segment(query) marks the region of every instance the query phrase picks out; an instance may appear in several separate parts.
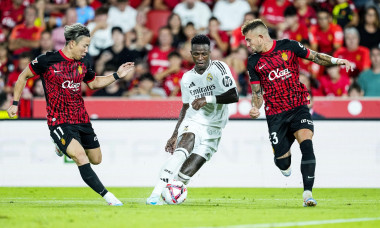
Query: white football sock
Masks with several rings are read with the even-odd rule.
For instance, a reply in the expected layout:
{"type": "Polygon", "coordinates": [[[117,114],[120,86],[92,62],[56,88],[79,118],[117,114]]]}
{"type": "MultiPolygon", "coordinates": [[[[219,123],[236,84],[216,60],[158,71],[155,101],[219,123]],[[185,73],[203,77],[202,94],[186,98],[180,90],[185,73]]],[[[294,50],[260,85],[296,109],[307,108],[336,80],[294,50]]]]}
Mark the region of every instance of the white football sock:
{"type": "Polygon", "coordinates": [[[176,180],[178,180],[182,182],[186,185],[188,184],[191,178],[191,177],[184,174],[180,172],[178,172],[178,174],[176,178],[176,180]]]}
{"type": "Polygon", "coordinates": [[[171,181],[178,172],[180,168],[189,155],[188,151],[186,149],[182,148],[177,148],[174,152],[172,156],[167,160],[160,172],[159,176],[159,180],[154,189],[151,195],[151,196],[160,195],[168,182],[171,181]]]}

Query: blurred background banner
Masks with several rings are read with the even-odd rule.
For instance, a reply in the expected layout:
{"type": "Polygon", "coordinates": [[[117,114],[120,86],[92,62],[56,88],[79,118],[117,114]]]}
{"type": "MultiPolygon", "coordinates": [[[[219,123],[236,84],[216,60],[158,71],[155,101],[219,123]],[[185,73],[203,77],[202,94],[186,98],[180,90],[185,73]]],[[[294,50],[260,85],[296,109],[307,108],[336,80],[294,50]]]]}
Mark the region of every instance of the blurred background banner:
{"type": "MultiPolygon", "coordinates": [[[[227,125],[223,133],[219,149],[213,157],[191,181],[189,185],[197,187],[298,187],[302,187],[302,179],[300,171],[300,152],[298,144],[294,144],[292,148],[292,161],[293,173],[289,178],[285,178],[274,165],[272,149],[268,139],[267,126],[266,122],[261,120],[232,120],[227,125]]],[[[164,151],[166,142],[171,135],[176,123],[174,120],[94,120],[93,126],[100,142],[103,155],[103,161],[101,165],[93,167],[106,186],[152,186],[156,183],[161,166],[170,155],[164,151]]],[[[316,171],[315,188],[337,187],[380,188],[380,140],[378,132],[380,121],[315,121],[315,135],[313,142],[318,163],[316,171]]],[[[85,186],[74,164],[70,160],[55,155],[54,145],[49,138],[49,132],[45,122],[41,120],[33,121],[0,121],[0,186],[85,186]]]]}

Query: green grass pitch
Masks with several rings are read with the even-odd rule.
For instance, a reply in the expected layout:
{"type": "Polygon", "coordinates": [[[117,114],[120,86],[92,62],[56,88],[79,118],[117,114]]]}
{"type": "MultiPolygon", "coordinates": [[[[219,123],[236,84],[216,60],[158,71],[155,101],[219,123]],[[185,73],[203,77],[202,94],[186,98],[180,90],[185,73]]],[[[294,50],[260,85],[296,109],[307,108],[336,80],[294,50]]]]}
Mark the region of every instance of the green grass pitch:
{"type": "Polygon", "coordinates": [[[191,228],[210,227],[244,228],[273,227],[340,227],[380,227],[380,189],[315,189],[312,194],[318,202],[317,208],[302,208],[301,189],[285,188],[188,188],[188,197],[184,204],[179,205],[145,206],[145,200],[153,188],[109,188],[125,205],[121,207],[113,207],[106,205],[105,201],[89,188],[72,188],[0,187],[0,227],[4,228],[13,227],[106,227],[187,227],[191,228]]]}

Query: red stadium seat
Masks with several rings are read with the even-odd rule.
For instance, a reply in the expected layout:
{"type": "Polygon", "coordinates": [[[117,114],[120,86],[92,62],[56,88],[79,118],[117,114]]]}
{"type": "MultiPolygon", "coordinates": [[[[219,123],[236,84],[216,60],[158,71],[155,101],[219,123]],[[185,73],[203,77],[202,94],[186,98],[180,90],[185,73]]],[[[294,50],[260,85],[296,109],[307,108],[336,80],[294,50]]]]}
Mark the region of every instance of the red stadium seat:
{"type": "Polygon", "coordinates": [[[156,37],[157,39],[158,32],[161,27],[166,25],[167,24],[167,20],[170,15],[172,12],[168,10],[152,10],[147,13],[147,20],[146,27],[152,30],[154,35],[154,41],[156,37]]]}

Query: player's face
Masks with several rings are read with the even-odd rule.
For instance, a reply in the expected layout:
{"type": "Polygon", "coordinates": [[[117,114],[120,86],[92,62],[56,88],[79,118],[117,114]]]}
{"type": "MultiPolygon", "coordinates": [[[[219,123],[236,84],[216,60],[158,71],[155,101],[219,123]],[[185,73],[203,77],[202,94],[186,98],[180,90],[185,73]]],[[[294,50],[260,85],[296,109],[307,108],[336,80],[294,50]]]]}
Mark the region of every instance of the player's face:
{"type": "Polygon", "coordinates": [[[85,57],[88,51],[88,49],[90,42],[90,37],[83,37],[82,40],[81,38],[77,44],[75,41],[73,41],[74,43],[72,51],[73,53],[73,57],[75,60],[79,60],[85,57]]]}
{"type": "Polygon", "coordinates": [[[194,62],[196,66],[196,70],[206,70],[209,64],[210,58],[210,49],[209,45],[205,44],[193,44],[192,47],[191,54],[194,62]]]}
{"type": "Polygon", "coordinates": [[[263,48],[263,38],[262,38],[253,31],[251,30],[247,32],[245,36],[245,39],[247,43],[247,46],[251,48],[253,53],[261,53],[263,48]]]}

